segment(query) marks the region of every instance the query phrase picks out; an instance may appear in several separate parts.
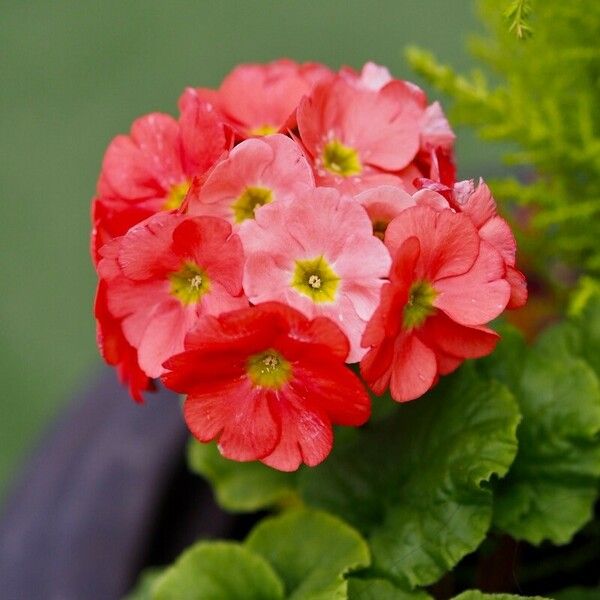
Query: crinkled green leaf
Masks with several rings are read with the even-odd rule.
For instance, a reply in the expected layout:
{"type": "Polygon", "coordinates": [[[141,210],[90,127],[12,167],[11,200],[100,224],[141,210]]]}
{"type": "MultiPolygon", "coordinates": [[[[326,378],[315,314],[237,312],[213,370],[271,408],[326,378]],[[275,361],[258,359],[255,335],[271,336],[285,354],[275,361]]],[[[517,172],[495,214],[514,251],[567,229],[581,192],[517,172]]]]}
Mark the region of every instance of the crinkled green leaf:
{"type": "Polygon", "coordinates": [[[523,596],[500,593],[501,594],[485,593],[478,590],[468,590],[454,597],[453,600],[516,600],[520,599],[541,600],[551,600],[540,596],[523,596]]]}
{"type": "Polygon", "coordinates": [[[434,390],[419,400],[397,406],[392,415],[355,432],[352,440],[336,446],[329,460],[318,468],[301,472],[299,479],[301,495],[310,504],[321,507],[341,516],[362,531],[369,539],[373,554],[374,570],[404,587],[431,584],[481,543],[490,525],[492,510],[492,495],[486,483],[494,476],[504,476],[516,453],[516,428],[519,421],[518,409],[510,392],[502,385],[478,375],[468,363],[454,375],[444,378],[434,390]]]}
{"type": "Polygon", "coordinates": [[[166,570],[154,583],[151,594],[152,600],[280,600],[285,598],[283,584],[266,560],[240,544],[225,542],[201,542],[196,544],[182,554],[173,565],[166,570]]]}
{"type": "Polygon", "coordinates": [[[294,502],[296,495],[294,490],[295,474],[278,471],[257,462],[240,463],[222,458],[215,444],[202,444],[191,438],[188,448],[188,463],[191,469],[208,479],[212,486],[218,502],[224,509],[234,512],[250,512],[271,507],[278,504],[289,504],[294,502]]]}
{"type": "Polygon", "coordinates": [[[361,579],[355,578],[348,579],[349,588],[349,592],[348,596],[349,600],[430,600],[433,598],[424,591],[419,590],[409,591],[399,588],[392,584],[389,580],[374,578],[361,579]]]}
{"type": "Polygon", "coordinates": [[[122,600],[151,600],[152,597],[151,592],[154,584],[164,571],[164,568],[159,567],[157,568],[149,568],[144,570],[139,577],[135,587],[122,600]]]}
{"type": "Polygon", "coordinates": [[[342,521],[330,515],[318,511],[308,510],[295,510],[276,517],[265,519],[253,529],[246,541],[246,547],[263,556],[274,568],[285,584],[286,597],[295,600],[342,600],[347,598],[347,582],[344,575],[354,570],[366,567],[370,564],[369,548],[359,533],[342,521]]]}
{"type": "MultiPolygon", "coordinates": [[[[590,366],[582,359],[587,342],[583,341],[582,324],[571,321],[549,328],[532,349],[523,354],[518,350],[521,367],[520,374],[510,353],[517,345],[503,342],[496,353],[482,363],[484,368],[493,371],[511,387],[519,403],[524,418],[518,430],[519,452],[510,473],[498,486],[495,495],[494,520],[496,525],[514,537],[535,544],[547,539],[556,544],[566,543],[589,520],[597,494],[600,475],[600,389],[596,375],[590,366]]],[[[595,327],[590,323],[590,332],[595,327]]]]}

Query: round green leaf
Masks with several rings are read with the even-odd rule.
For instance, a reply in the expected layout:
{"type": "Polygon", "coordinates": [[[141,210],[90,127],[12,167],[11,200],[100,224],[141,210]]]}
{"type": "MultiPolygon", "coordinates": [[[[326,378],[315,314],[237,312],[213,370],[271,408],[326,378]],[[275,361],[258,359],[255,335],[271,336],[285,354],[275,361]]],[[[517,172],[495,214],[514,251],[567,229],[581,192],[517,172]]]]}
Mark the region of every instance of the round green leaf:
{"type": "Polygon", "coordinates": [[[368,546],[359,533],[337,518],[318,511],[306,510],[297,510],[263,520],[250,534],[246,541],[246,546],[254,552],[262,555],[274,568],[285,584],[286,597],[295,600],[342,600],[347,598],[347,582],[344,577],[349,572],[369,566],[370,560],[368,546]]]}
{"type": "Polygon", "coordinates": [[[471,365],[465,365],[459,372],[442,380],[436,389],[417,401],[398,406],[390,416],[355,433],[353,440],[343,445],[338,444],[329,460],[317,469],[303,471],[300,475],[300,491],[307,503],[324,508],[346,519],[368,537],[373,555],[373,569],[405,588],[431,584],[467,554],[475,550],[484,538],[490,525],[492,512],[492,495],[487,484],[493,476],[501,477],[506,473],[516,453],[516,428],[520,417],[515,401],[506,388],[477,374],[471,365]]]}
{"type": "Polygon", "coordinates": [[[251,512],[277,505],[288,505],[297,502],[297,496],[294,490],[295,474],[278,471],[258,462],[241,463],[223,458],[219,452],[216,444],[202,444],[191,438],[188,448],[188,463],[191,470],[205,477],[211,484],[218,502],[221,507],[232,512],[251,512]]]}
{"type": "Polygon", "coordinates": [[[186,551],[157,579],[152,587],[151,596],[153,600],[279,600],[284,598],[283,584],[266,560],[239,544],[224,542],[199,542],[186,551]]]}
{"type": "MultiPolygon", "coordinates": [[[[512,388],[521,408],[523,419],[518,431],[519,451],[510,473],[498,486],[495,494],[494,521],[497,526],[514,537],[535,544],[548,540],[556,544],[568,543],[572,537],[591,517],[600,478],[600,388],[597,377],[588,363],[576,356],[583,356],[583,340],[577,325],[572,322],[566,322],[548,330],[534,347],[526,353],[521,365],[521,374],[506,383],[512,388]]],[[[502,351],[488,360],[500,363],[510,352],[502,351]]]]}

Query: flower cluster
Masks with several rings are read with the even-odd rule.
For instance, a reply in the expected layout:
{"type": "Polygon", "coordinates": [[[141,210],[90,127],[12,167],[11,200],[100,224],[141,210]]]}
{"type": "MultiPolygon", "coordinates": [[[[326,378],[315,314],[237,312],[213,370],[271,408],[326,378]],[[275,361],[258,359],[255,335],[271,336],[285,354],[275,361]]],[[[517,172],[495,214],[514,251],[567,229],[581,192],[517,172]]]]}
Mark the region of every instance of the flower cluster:
{"type": "Polygon", "coordinates": [[[157,377],[168,387],[187,395],[183,414],[191,431],[201,441],[217,440],[222,455],[239,461],[258,460],[283,471],[320,463],[332,449],[332,425],[361,426],[370,416],[370,398],[364,383],[378,396],[388,390],[398,403],[417,398],[466,359],[486,355],[493,350],[498,336],[486,325],[509,307],[522,306],[527,298],[524,278],[515,267],[515,240],[484,182],[456,182],[453,155],[454,135],[438,103],[428,104],[424,92],[413,84],[392,78],[386,68],[369,63],[359,73],[346,67],[336,73],[321,65],[280,60],[266,65],[242,65],[227,76],[218,90],[186,88],[179,102],[179,119],[158,112],[136,119],[129,135],[116,136],[106,151],[93,208],[92,254],[99,278],[95,309],[99,346],[106,361],[115,367],[137,401],[157,377]],[[360,363],[361,378],[347,364],[360,363]]]}

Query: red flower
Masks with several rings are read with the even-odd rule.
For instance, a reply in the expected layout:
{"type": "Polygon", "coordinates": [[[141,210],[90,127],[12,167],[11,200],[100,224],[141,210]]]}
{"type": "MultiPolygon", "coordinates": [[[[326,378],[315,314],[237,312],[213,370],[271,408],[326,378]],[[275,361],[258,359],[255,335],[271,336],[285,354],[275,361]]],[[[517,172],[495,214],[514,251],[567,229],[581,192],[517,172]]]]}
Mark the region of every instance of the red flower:
{"type": "Polygon", "coordinates": [[[293,471],[303,463],[313,466],[323,461],[330,452],[333,443],[332,424],[357,426],[366,422],[370,414],[369,396],[356,375],[343,364],[350,348],[346,337],[332,321],[321,316],[310,320],[294,309],[279,303],[265,303],[214,317],[205,317],[185,339],[185,352],[168,360],[164,366],[170,371],[161,377],[166,386],[187,396],[184,407],[185,419],[194,436],[204,443],[217,438],[221,453],[228,458],[241,461],[259,460],[268,465],[284,471],[293,471]]]}
{"type": "MultiPolygon", "coordinates": [[[[105,283],[108,312],[111,319],[119,321],[125,341],[137,351],[140,368],[146,376],[157,377],[163,372],[162,363],[169,357],[182,350],[184,337],[203,314],[216,314],[248,305],[242,293],[243,250],[238,236],[231,233],[231,226],[224,220],[213,217],[190,217],[169,213],[159,213],[131,229],[125,236],[115,239],[100,250],[102,258],[98,266],[101,284],[105,283]]],[[[96,315],[102,328],[106,327],[106,315],[102,306],[96,315]]]]}
{"type": "Polygon", "coordinates": [[[483,356],[493,351],[498,335],[484,326],[503,311],[511,297],[503,258],[493,246],[481,239],[475,226],[467,216],[448,210],[438,211],[428,206],[417,206],[405,210],[388,225],[384,240],[393,257],[390,281],[382,290],[381,303],[367,326],[362,344],[370,349],[361,363],[361,373],[376,394],[382,394],[389,385],[392,397],[399,402],[411,400],[420,396],[436,383],[439,375],[451,372],[465,359],[483,356]]]}
{"type": "Polygon", "coordinates": [[[178,208],[183,200],[193,178],[201,175],[209,169],[229,147],[227,131],[213,107],[208,103],[196,97],[188,99],[178,121],[166,114],[154,113],[139,118],[132,125],[130,135],[120,135],[113,139],[105,154],[96,193],[101,202],[114,211],[119,211],[134,207],[152,212],[178,208]]]}

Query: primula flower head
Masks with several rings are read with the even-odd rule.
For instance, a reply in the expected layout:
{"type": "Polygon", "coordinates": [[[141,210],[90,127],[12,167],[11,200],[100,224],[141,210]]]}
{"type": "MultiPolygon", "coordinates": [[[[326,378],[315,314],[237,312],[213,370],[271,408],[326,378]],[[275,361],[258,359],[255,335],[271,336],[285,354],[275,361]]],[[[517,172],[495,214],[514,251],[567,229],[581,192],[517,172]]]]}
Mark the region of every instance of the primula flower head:
{"type": "Polygon", "coordinates": [[[241,288],[243,254],[239,238],[231,232],[231,226],[224,220],[212,217],[190,217],[169,213],[158,213],[131,229],[125,236],[115,239],[100,250],[102,257],[98,268],[102,283],[106,288],[107,307],[111,316],[120,321],[124,338],[137,351],[140,368],[148,377],[157,377],[163,372],[162,363],[170,356],[182,350],[184,337],[202,314],[214,314],[248,305],[241,288]]]}
{"type": "Polygon", "coordinates": [[[479,236],[477,229],[467,216],[448,210],[436,210],[428,206],[417,206],[405,210],[391,222],[386,231],[385,242],[394,258],[389,281],[383,288],[380,303],[364,334],[363,345],[370,349],[361,363],[361,373],[376,394],[382,394],[389,385],[392,397],[399,402],[415,399],[427,391],[441,375],[454,370],[464,359],[484,356],[493,350],[498,336],[485,325],[503,311],[511,295],[503,259],[497,250],[479,236]]]}
{"type": "Polygon", "coordinates": [[[289,138],[280,134],[260,138],[254,138],[243,141],[233,149],[227,158],[219,163],[210,173],[203,184],[189,194],[187,213],[191,215],[210,215],[225,218],[233,224],[240,224],[245,220],[254,217],[256,211],[266,204],[279,200],[290,199],[296,194],[314,186],[312,171],[297,144],[289,138]]]}
{"type": "Polygon", "coordinates": [[[420,121],[424,108],[404,81],[393,80],[379,90],[364,89],[348,81],[346,77],[339,76],[315,86],[311,93],[300,101],[297,113],[299,136],[312,162],[318,184],[334,186],[344,190],[356,192],[373,185],[401,183],[390,173],[407,167],[416,155],[419,148],[420,132],[420,121]]]}
{"type": "Polygon", "coordinates": [[[262,208],[253,220],[246,220],[239,229],[247,259],[244,274],[244,289],[251,302],[280,301],[298,309],[311,318],[320,315],[329,317],[338,324],[350,340],[349,362],[356,362],[364,353],[360,340],[366,324],[378,304],[380,290],[389,271],[391,259],[383,243],[372,234],[372,225],[364,208],[355,200],[329,188],[317,188],[305,192],[290,201],[272,203],[262,208]]]}
{"type": "Polygon", "coordinates": [[[184,407],[185,419],[194,436],[202,442],[217,440],[222,456],[241,461],[259,460],[279,470],[294,471],[303,463],[312,466],[322,462],[330,452],[333,441],[332,425],[359,426],[370,416],[369,396],[357,376],[343,364],[349,349],[348,341],[340,329],[329,319],[318,317],[311,320],[292,308],[278,303],[267,303],[213,317],[205,316],[186,337],[184,352],[169,359],[165,364],[168,371],[162,378],[165,385],[178,392],[187,394],[184,407]]]}

